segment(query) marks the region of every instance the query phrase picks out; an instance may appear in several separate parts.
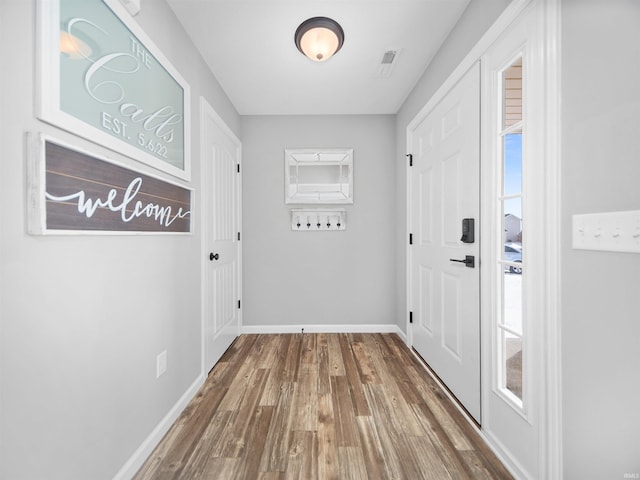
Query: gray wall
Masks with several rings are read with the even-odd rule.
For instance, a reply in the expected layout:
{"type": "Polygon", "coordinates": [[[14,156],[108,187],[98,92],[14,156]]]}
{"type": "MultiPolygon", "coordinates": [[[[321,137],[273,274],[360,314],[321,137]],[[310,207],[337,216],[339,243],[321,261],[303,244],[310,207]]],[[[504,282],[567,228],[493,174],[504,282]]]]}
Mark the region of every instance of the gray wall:
{"type": "Polygon", "coordinates": [[[640,316],[638,305],[640,290],[640,255],[636,254],[572,250],[570,225],[573,214],[623,210],[640,210],[640,51],[640,3],[635,0],[562,0],[562,208],[563,239],[562,254],[562,363],[565,479],[623,478],[625,473],[640,473],[640,349],[640,316]]]}
{"type": "MultiPolygon", "coordinates": [[[[196,223],[196,234],[189,236],[101,236],[35,237],[25,234],[25,132],[44,132],[98,154],[112,156],[129,165],[151,172],[140,164],[37,120],[34,116],[34,1],[3,0],[0,6],[0,38],[3,45],[10,45],[3,57],[0,107],[0,170],[0,376],[0,479],[111,479],[200,374],[200,226],[196,223]],[[159,379],[155,378],[156,354],[168,350],[168,372],[159,379]]],[[[197,188],[194,200],[198,205],[200,180],[198,106],[199,96],[204,94],[232,129],[239,133],[240,118],[201,60],[164,1],[145,0],[137,20],[189,83],[192,90],[192,123],[193,185],[197,188]]]]}
{"type": "Polygon", "coordinates": [[[243,320],[245,325],[254,326],[313,324],[394,324],[395,289],[394,198],[394,155],[395,147],[394,116],[251,116],[242,118],[243,142],[243,320]],[[347,214],[346,231],[332,232],[292,232],[290,225],[290,205],[284,204],[284,148],[354,148],[354,204],[346,206],[347,214]]]}
{"type": "Polygon", "coordinates": [[[397,220],[395,241],[397,245],[396,269],[396,317],[402,330],[406,330],[406,256],[408,240],[406,236],[406,161],[405,154],[409,153],[406,144],[407,126],[424,106],[509,4],[511,0],[471,0],[458,22],[396,115],[397,152],[396,157],[396,216],[397,220]]]}

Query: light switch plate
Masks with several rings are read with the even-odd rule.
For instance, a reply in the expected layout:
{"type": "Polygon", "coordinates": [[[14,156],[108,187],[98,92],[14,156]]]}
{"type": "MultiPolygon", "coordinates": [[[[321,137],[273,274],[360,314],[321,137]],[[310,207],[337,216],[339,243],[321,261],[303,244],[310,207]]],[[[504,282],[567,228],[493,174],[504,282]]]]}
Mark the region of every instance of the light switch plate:
{"type": "Polygon", "coordinates": [[[611,212],[604,213],[572,215],[572,248],[577,249],[594,250],[618,252],[640,253],[640,210],[635,211],[611,212]]]}

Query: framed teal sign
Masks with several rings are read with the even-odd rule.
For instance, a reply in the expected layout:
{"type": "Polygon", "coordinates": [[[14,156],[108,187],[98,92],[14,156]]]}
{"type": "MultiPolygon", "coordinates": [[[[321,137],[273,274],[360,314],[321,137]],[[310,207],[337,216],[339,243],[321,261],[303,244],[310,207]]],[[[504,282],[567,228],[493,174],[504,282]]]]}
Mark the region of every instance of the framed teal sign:
{"type": "Polygon", "coordinates": [[[38,118],[184,180],[190,180],[189,132],[190,102],[189,86],[137,24],[118,0],[38,0],[38,31],[39,79],[38,118]]]}

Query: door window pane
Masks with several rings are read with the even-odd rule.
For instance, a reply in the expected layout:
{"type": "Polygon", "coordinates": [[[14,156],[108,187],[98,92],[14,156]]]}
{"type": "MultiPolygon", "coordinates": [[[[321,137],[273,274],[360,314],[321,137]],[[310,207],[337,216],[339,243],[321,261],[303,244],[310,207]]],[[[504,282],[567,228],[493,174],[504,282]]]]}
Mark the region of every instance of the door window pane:
{"type": "Polygon", "coordinates": [[[513,125],[522,121],[522,89],[523,85],[522,78],[522,58],[520,58],[503,72],[503,120],[502,124],[504,129],[508,128],[513,125]]]}
{"type": "MultiPolygon", "coordinates": [[[[519,268],[507,265],[503,274],[503,324],[515,332],[522,334],[522,274],[516,273],[519,268]]],[[[520,267],[520,272],[522,271],[520,267]]]]}
{"type": "Polygon", "coordinates": [[[522,242],[523,225],[522,218],[522,199],[519,197],[508,199],[503,201],[503,244],[510,244],[514,243],[521,244],[522,242]]]}
{"type": "Polygon", "coordinates": [[[523,378],[522,351],[522,338],[511,334],[507,332],[503,332],[503,344],[505,363],[504,376],[505,374],[504,382],[506,389],[515,395],[518,399],[522,400],[522,382],[523,378]]]}
{"type": "Polygon", "coordinates": [[[520,194],[522,190],[522,133],[511,133],[504,135],[503,140],[504,162],[504,196],[520,194]]]}

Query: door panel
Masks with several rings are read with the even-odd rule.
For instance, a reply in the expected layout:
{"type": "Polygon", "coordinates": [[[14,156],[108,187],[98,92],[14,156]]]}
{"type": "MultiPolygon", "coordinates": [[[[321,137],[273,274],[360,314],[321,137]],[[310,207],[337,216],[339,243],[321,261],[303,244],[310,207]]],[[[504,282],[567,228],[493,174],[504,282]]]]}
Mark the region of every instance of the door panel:
{"type": "Polygon", "coordinates": [[[461,361],[460,342],[460,277],[445,273],[443,276],[443,302],[442,317],[447,320],[442,324],[443,334],[443,345],[453,357],[453,360],[461,361]]]}
{"type": "Polygon", "coordinates": [[[431,168],[426,168],[425,171],[419,172],[419,200],[420,217],[419,228],[420,233],[418,239],[421,245],[433,243],[433,228],[432,224],[434,216],[433,207],[434,207],[433,196],[433,173],[431,168]]]}
{"type": "Polygon", "coordinates": [[[213,151],[214,173],[211,179],[213,188],[214,198],[213,208],[214,208],[212,242],[233,242],[237,230],[235,209],[235,196],[234,192],[236,169],[236,161],[234,153],[228,149],[233,147],[231,145],[213,144],[213,151]]]}
{"type": "Polygon", "coordinates": [[[418,320],[412,328],[413,346],[476,420],[480,423],[480,355],[479,278],[478,243],[461,243],[463,218],[474,218],[479,224],[479,65],[476,64],[412,132],[412,150],[414,154],[414,163],[409,175],[410,229],[417,237],[410,251],[410,296],[411,308],[418,320]],[[449,259],[464,259],[467,254],[476,258],[475,269],[449,259]]]}
{"type": "Polygon", "coordinates": [[[240,296],[240,201],[239,144],[236,138],[226,129],[210,106],[202,100],[203,148],[204,157],[203,170],[204,252],[205,261],[203,301],[204,307],[203,335],[204,339],[204,370],[209,371],[237,336],[239,332],[240,316],[239,304],[240,296]]]}
{"type": "Polygon", "coordinates": [[[460,160],[458,154],[442,160],[441,172],[443,180],[442,199],[441,204],[443,208],[442,216],[444,243],[456,247],[461,235],[460,228],[459,203],[459,195],[458,188],[460,181],[460,168],[459,164],[460,160]]]}
{"type": "Polygon", "coordinates": [[[418,311],[419,315],[419,326],[424,330],[427,335],[433,336],[433,307],[434,303],[433,288],[433,270],[430,268],[423,265],[419,265],[420,277],[420,283],[419,288],[421,293],[420,298],[420,307],[418,311]]]}
{"type": "Polygon", "coordinates": [[[214,302],[214,310],[212,318],[212,333],[221,331],[236,319],[236,303],[237,295],[235,286],[237,281],[235,273],[236,269],[236,262],[234,261],[216,268],[212,273],[212,295],[216,302],[214,302]]]}

